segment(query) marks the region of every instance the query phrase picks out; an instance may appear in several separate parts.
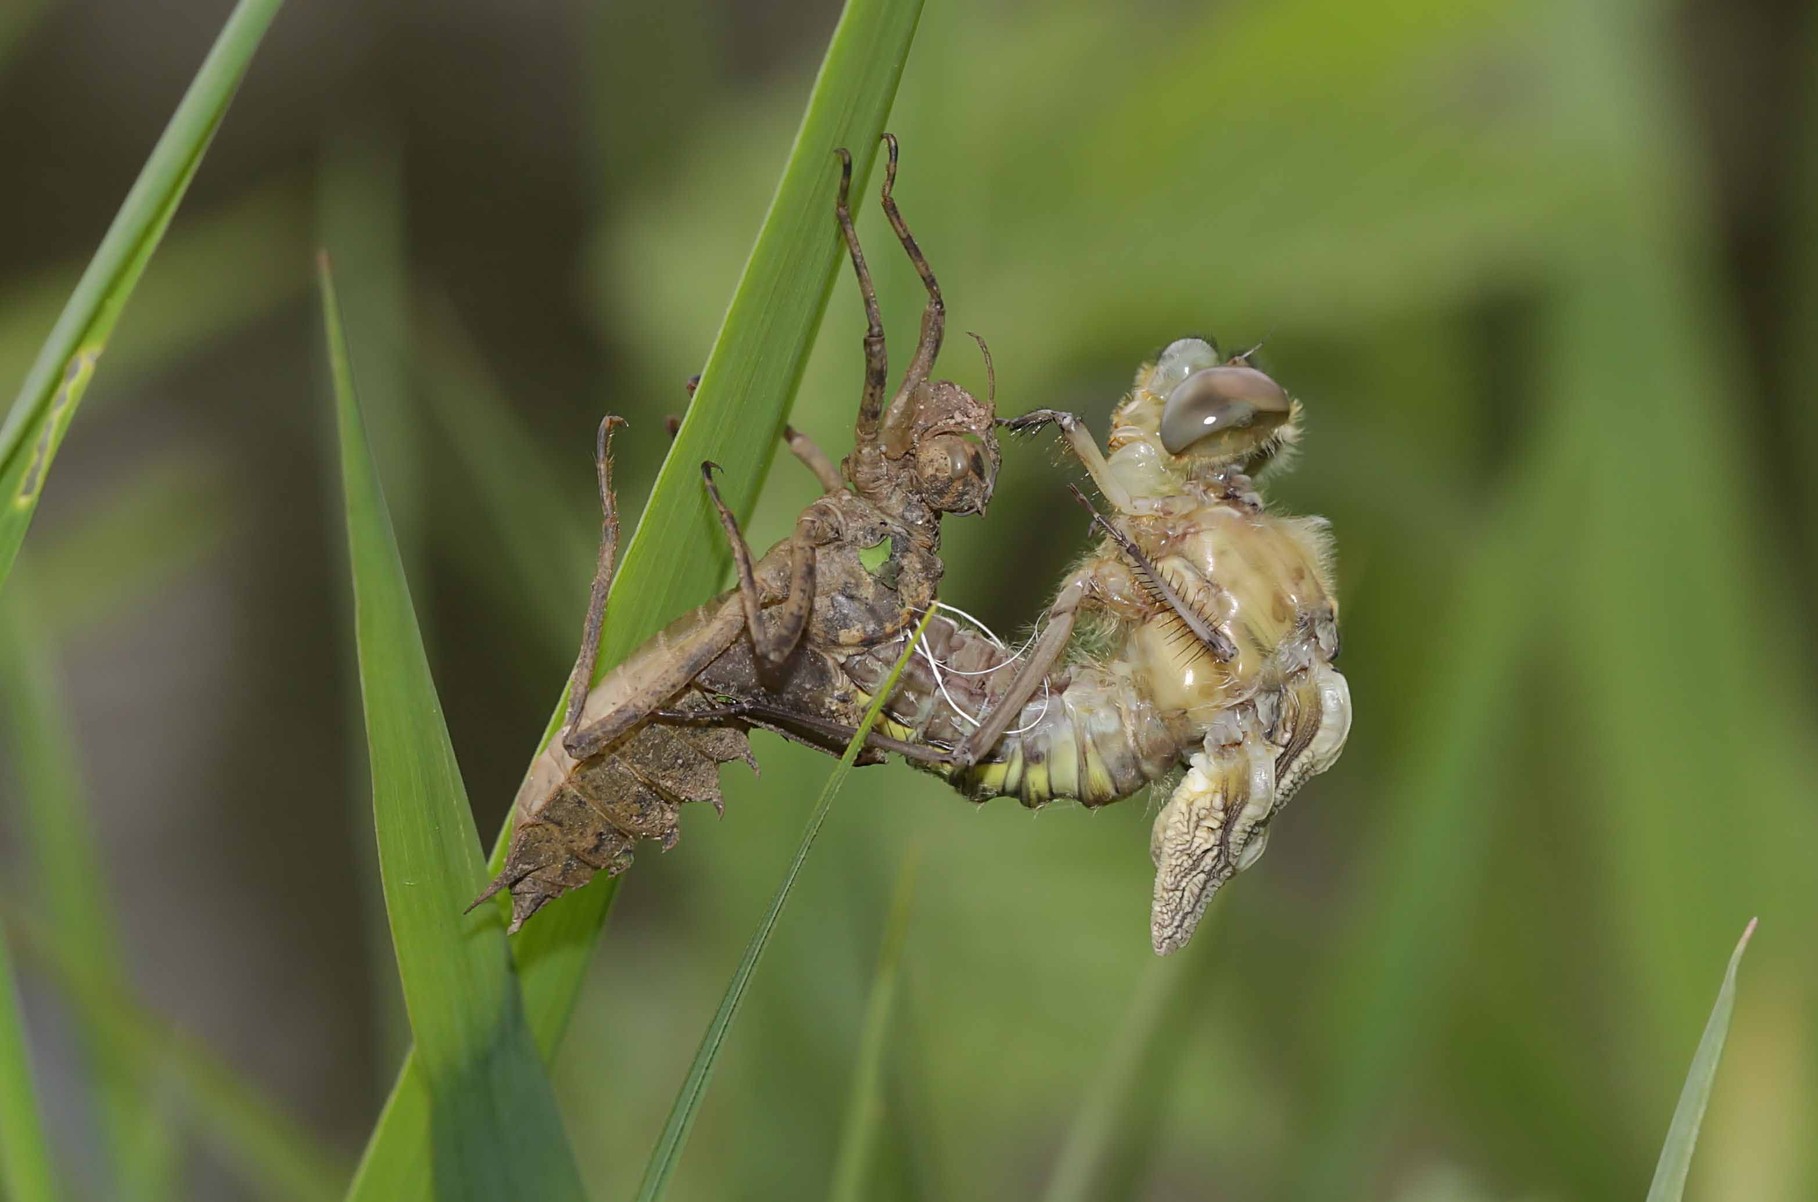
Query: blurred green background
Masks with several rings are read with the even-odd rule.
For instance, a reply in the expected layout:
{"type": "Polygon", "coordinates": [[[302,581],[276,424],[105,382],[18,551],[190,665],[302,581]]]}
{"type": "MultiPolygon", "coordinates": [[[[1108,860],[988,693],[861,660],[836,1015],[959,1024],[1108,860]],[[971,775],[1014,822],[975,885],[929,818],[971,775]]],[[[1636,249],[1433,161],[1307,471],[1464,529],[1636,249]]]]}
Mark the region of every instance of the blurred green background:
{"type": "MultiPolygon", "coordinates": [[[[865,1197],[1037,1198],[1065,1159],[1102,1140],[1087,1198],[1496,1200],[1639,1198],[1735,935],[1761,915],[1691,1196],[1772,1201],[1818,1196],[1818,889],[1808,591],[1818,580],[1818,24],[1794,2],[1037,4],[929,2],[891,123],[905,145],[899,197],[947,291],[951,323],[990,340],[1003,413],[1054,405],[1103,419],[1140,360],[1187,332],[1247,347],[1307,405],[1306,453],[1271,496],[1334,523],[1356,725],[1346,755],[1278,820],[1271,854],[1228,892],[1184,956],[1158,964],[1148,949],[1147,799],[1099,812],[969,805],[899,765],[858,773],[841,796],[732,1036],[671,1198],[801,1198],[826,1190],[892,891],[906,857],[918,863],[884,1081],[885,1135],[865,1197]]],[[[286,1105],[337,1154],[354,1155],[394,1074],[403,1031],[376,893],[334,462],[308,271],[317,244],[334,252],[359,374],[443,701],[483,831],[501,818],[573,656],[597,526],[589,448],[601,412],[622,413],[620,494],[639,504],[750,247],[838,7],[833,3],[334,0],[284,11],[109,351],[8,592],[0,650],[0,872],[16,920],[57,926],[74,878],[106,880],[130,978],[118,988],[286,1105]],[[86,804],[102,864],[52,830],[86,804]]],[[[673,853],[644,855],[624,882],[557,1077],[569,1130],[597,1197],[628,1196],[718,995],[785,863],[831,762],[758,736],[763,776],[731,782],[726,817],[692,811],[673,853]]],[[[0,380],[18,380],[229,5],[225,1],[5,0],[0,36],[0,380]]],[[[1059,455],[1042,440],[1014,444],[989,516],[951,524],[947,597],[1008,633],[1028,622],[1085,532],[1059,455]]],[[[52,1128],[70,1163],[90,1164],[98,1140],[80,1027],[42,952],[21,964],[52,1128]]],[[[849,445],[863,319],[843,274],[793,417],[836,455],[849,445]]],[[[898,354],[912,339],[920,292],[870,203],[862,221],[898,354]]],[[[157,1153],[189,1198],[258,1196],[187,1128],[157,1153]]],[[[781,538],[814,485],[787,459],[768,482],[752,541],[781,538]]],[[[952,338],[943,369],[982,392],[978,355],[952,338]]],[[[114,1187],[92,1166],[76,1179],[95,1198],[114,1187]]]]}

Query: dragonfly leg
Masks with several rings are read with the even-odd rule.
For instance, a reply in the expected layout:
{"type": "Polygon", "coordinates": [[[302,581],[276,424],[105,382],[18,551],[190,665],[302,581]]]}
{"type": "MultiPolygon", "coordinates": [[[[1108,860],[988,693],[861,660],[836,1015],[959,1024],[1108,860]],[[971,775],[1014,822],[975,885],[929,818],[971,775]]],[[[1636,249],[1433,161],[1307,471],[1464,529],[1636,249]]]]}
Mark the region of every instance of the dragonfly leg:
{"type": "Polygon", "coordinates": [[[915,352],[891,405],[892,411],[908,403],[914,390],[928,379],[940,350],[944,333],[945,307],[939,284],[925,256],[908,227],[893,196],[898,162],[898,144],[894,134],[886,133],[882,136],[886,146],[886,172],[881,194],[882,207],[903,248],[926,288],[928,300],[923,313],[920,336],[915,352]]]}
{"type": "Polygon", "coordinates": [[[786,444],[795,457],[810,469],[828,494],[844,491],[845,485],[838,468],[822,449],[806,435],[789,425],[785,425],[783,435],[786,444]]]}
{"type": "Polygon", "coordinates": [[[1130,513],[1133,507],[1129,491],[1112,476],[1107,462],[1083,420],[1076,415],[1052,409],[1040,409],[1012,419],[1000,419],[999,424],[1014,433],[1030,433],[1051,425],[1059,427],[1068,445],[1106,501],[1119,513],[1130,513]]]}
{"type": "Polygon", "coordinates": [[[620,529],[612,486],[611,435],[615,427],[625,424],[622,418],[610,415],[601,422],[596,441],[596,469],[602,509],[602,531],[595,574],[592,582],[581,647],[569,681],[567,710],[564,725],[564,739],[572,738],[576,733],[596,667],[605,608],[616,566],[616,552],[620,529]]]}
{"type": "Polygon", "coordinates": [[[1073,496],[1091,515],[1093,525],[1103,531],[1108,539],[1119,548],[1140,576],[1146,588],[1155,600],[1171,609],[1184,628],[1221,663],[1230,663],[1237,655],[1238,649],[1225,633],[1209,623],[1206,618],[1186,602],[1150,558],[1131,537],[1102,515],[1080,489],[1070,485],[1073,496]]]}
{"type": "MultiPolygon", "coordinates": [[[[857,733],[857,727],[837,720],[797,710],[767,699],[739,699],[717,707],[693,710],[660,710],[652,715],[654,720],[680,724],[745,719],[796,727],[826,736],[832,741],[824,746],[843,749],[857,733]]],[[[949,763],[950,753],[939,747],[916,743],[886,735],[873,730],[867,734],[865,748],[891,752],[913,761],[941,765],[949,763]]]]}
{"type": "MultiPolygon", "coordinates": [[[[784,425],[783,438],[790,452],[811,471],[827,492],[836,492],[844,489],[844,482],[837,467],[821,448],[808,437],[788,425],[784,425]]],[[[679,433],[683,418],[670,414],[664,420],[664,427],[672,442],[679,433]]],[[[702,376],[698,373],[687,380],[685,386],[690,399],[694,396],[702,376]]]]}
{"type": "Polygon", "coordinates": [[[852,166],[850,153],[842,147],[836,153],[840,159],[842,171],[836,207],[836,219],[853,265],[867,318],[867,330],[864,340],[866,375],[856,429],[855,454],[864,459],[881,460],[882,449],[879,443],[888,370],[886,343],[876,292],[851,216],[850,197],[852,166]]]}
{"type": "Polygon", "coordinates": [[[762,666],[779,666],[797,647],[811,615],[815,583],[815,533],[819,524],[812,508],[802,514],[790,539],[790,574],[788,591],[783,602],[768,612],[762,608],[762,594],[757,584],[752,556],[735,517],[722,500],[714,479],[715,464],[706,463],[701,467],[704,483],[731,547],[739,583],[738,590],[754,650],[762,666]]]}
{"type": "Polygon", "coordinates": [[[602,752],[651,718],[658,709],[699,677],[700,673],[735,640],[745,621],[742,613],[734,606],[726,605],[704,626],[697,629],[686,645],[676,649],[672,654],[642,661],[645,665],[624,689],[616,691],[613,704],[592,723],[568,729],[563,735],[563,748],[574,761],[586,760],[602,752]]]}

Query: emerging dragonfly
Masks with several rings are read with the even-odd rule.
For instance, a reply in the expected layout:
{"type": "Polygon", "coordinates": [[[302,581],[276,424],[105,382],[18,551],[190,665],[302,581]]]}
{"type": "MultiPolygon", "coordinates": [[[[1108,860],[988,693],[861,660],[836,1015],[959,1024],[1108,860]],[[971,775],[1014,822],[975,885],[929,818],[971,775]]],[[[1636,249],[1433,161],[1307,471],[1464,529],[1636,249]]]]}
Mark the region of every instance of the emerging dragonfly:
{"type": "Polygon", "coordinates": [[[792,536],[755,560],[714,484],[713,464],[702,464],[703,480],[732,546],[738,586],[670,624],[590,690],[619,531],[611,484],[610,433],[620,419],[608,417],[601,427],[596,459],[604,516],[600,556],[562,735],[534,761],[516,799],[518,818],[503,870],[478,901],[510,889],[514,930],[543,904],[603,871],[613,876],[627,868],[641,838],[674,844],[680,803],[702,799],[723,807],[718,766],[737,758],[752,762],[745,730],[755,725],[816,746],[842,747],[869,702],[854,680],[881,679],[899,658],[904,638],[934,601],[943,568],[939,555],[941,520],[947,514],[981,513],[989,502],[999,465],[992,397],[982,404],[955,383],[930,379],[944,337],[945,307],[938,283],[892,198],[899,148],[888,134],[882,209],[929,293],[918,344],[897,391],[887,400],[888,361],[877,299],[849,211],[851,159],[844,149],[836,218],[856,273],[868,320],[865,378],[852,453],[841,471],[805,437],[786,430],[789,447],[818,477],[825,492],[799,516],[792,536]]]}
{"type": "MultiPolygon", "coordinates": [[[[1332,766],[1346,741],[1352,713],[1346,680],[1332,665],[1339,648],[1330,541],[1324,519],[1286,517],[1268,512],[1251,479],[1292,447],[1299,437],[1299,404],[1242,355],[1225,361],[1209,342],[1179,339],[1137,373],[1134,388],[1114,412],[1106,456],[1075,415],[1045,409],[1005,423],[1021,432],[1057,425],[1113,512],[1092,517],[1103,538],[1065,578],[1030,646],[1016,653],[979,631],[937,618],[885,712],[889,719],[874,744],[896,750],[976,800],[1013,795],[1032,807],[1063,797],[1096,807],[1131,796],[1153,782],[1178,777],[1153,826],[1152,943],[1161,955],[1184,946],[1218,887],[1262,855],[1273,815],[1306,780],[1332,766]]],[[[887,665],[867,664],[856,679],[869,690],[881,687],[887,665]]]]}

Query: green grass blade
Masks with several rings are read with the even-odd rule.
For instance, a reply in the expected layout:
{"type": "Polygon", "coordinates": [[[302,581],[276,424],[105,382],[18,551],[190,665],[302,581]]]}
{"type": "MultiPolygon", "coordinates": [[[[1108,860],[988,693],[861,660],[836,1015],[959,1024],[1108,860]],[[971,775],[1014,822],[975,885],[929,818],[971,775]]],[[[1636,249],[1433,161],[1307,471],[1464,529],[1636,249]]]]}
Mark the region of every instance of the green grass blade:
{"type": "Polygon", "coordinates": [[[322,300],[338,416],[362,693],[364,699],[381,874],[406,1007],[429,1094],[436,1196],[442,1200],[532,1197],[557,1201],[585,1197],[549,1084],[526,1024],[499,913],[492,906],[465,911],[486,880],[480,843],[443,719],[357,401],[332,280],[323,263],[322,300]]]}
{"type": "Polygon", "coordinates": [[[1555,412],[1493,514],[1448,603],[1449,620],[1432,633],[1432,672],[1416,699],[1414,728],[1426,733],[1406,746],[1392,772],[1377,841],[1362,859],[1365,866],[1321,1009],[1322,1068],[1301,1146],[1307,1150],[1292,1174],[1287,1196],[1310,1201],[1353,1196],[1373,1172],[1384,1133],[1420,1056],[1432,999],[1445,989],[1453,952],[1474,911],[1484,875],[1479,866],[1492,849],[1495,790],[1489,786],[1515,712],[1515,686],[1544,582],[1531,567],[1575,520],[1570,482],[1588,471],[1589,445],[1572,439],[1564,416],[1555,412]]]}
{"type": "Polygon", "coordinates": [[[16,989],[5,935],[0,931],[0,1188],[0,1193],[13,1202],[53,1202],[58,1196],[50,1151],[38,1109],[30,1065],[28,1043],[19,1012],[16,989]]]}
{"type": "Polygon", "coordinates": [[[906,854],[898,875],[876,972],[869,992],[853,1079],[832,1176],[829,1202],[863,1202],[883,1122],[885,1056],[892,1032],[901,960],[912,909],[917,858],[913,850],[906,854]]]}
{"type": "MultiPolygon", "coordinates": [[[[134,292],[134,300],[107,345],[109,394],[118,393],[120,384],[161,370],[175,360],[259,322],[314,287],[310,270],[310,216],[301,188],[291,180],[258,186],[208,209],[186,210],[173,221],[134,292]]],[[[6,282],[0,289],[0,379],[22,378],[38,355],[46,329],[55,323],[85,265],[65,261],[6,282]]],[[[99,393],[89,403],[106,399],[99,393]]]]}
{"type": "MultiPolygon", "coordinates": [[[[340,265],[336,292],[359,351],[361,407],[408,581],[423,579],[424,471],[409,383],[409,301],[406,202],[401,151],[392,130],[344,121],[325,142],[316,180],[316,225],[325,254],[340,265]]],[[[410,1047],[409,1025],[397,979],[390,969],[391,947],[376,849],[363,841],[356,846],[362,949],[370,966],[369,1005],[376,1037],[371,1081],[377,1097],[389,1087],[391,1069],[410,1047]]],[[[348,804],[359,829],[370,801],[362,758],[348,757],[348,804]]],[[[360,704],[357,690],[348,687],[342,697],[348,715],[357,722],[360,704]]]]}
{"type": "Polygon", "coordinates": [[[931,606],[918,624],[884,684],[873,699],[838,765],[828,776],[789,865],[735,971],[721,1003],[707,1029],[649,1161],[637,1197],[639,1202],[655,1202],[663,1196],[699,1109],[725,1039],[800,872],[839,791],[916,647],[934,610],[931,606]]]}
{"type": "Polygon", "coordinates": [[[0,431],[0,560],[0,585],[4,584],[37,504],[52,461],[121,312],[170,221],[252,57],[283,0],[240,0],[180,103],[38,355],[0,431]]]}
{"type": "Polygon", "coordinates": [[[1695,1054],[1672,1119],[1647,1197],[1647,1202],[1677,1202],[1682,1197],[1702,1119],[1709,1100],[1733,1010],[1739,964],[1757,925],[1751,918],[1732,953],[1720,989],[1695,1054]]]}
{"type": "Polygon", "coordinates": [[[493,590],[520,624],[550,648],[552,664],[571,662],[586,599],[581,589],[566,595],[545,580],[587,580],[593,571],[599,533],[597,512],[575,508],[551,482],[565,465],[551,463],[517,419],[505,392],[445,295],[430,292],[418,299],[423,318],[414,326],[414,362],[423,394],[425,416],[445,439],[475,505],[474,521],[448,524],[459,536],[447,539],[442,552],[469,567],[480,586],[493,590]]]}
{"type": "MultiPolygon", "coordinates": [[[[628,547],[616,579],[602,646],[601,668],[609,668],[676,614],[710,596],[725,577],[725,542],[701,492],[697,465],[708,458],[723,465],[722,490],[734,512],[747,517],[775,448],[840,262],[832,213],[837,183],[834,148],[850,147],[857,179],[866,178],[919,19],[921,0],[849,0],[830,43],[790,156],[685,420],[628,547]]],[[[613,897],[613,882],[602,880],[546,907],[514,941],[526,1012],[542,1055],[553,1057],[586,972],[587,962],[613,897]]],[[[418,1167],[426,1155],[428,1124],[417,1058],[413,1053],[371,1139],[352,1198],[373,1202],[424,1196],[418,1167]]],[[[555,732],[565,696],[553,711],[543,742],[555,732]]],[[[504,833],[495,847],[494,862],[502,860],[504,833]]]]}
{"type": "Polygon", "coordinates": [[[327,1202],[340,1196],[349,1168],[271,1098],[239,1074],[207,1046],[144,1008],[129,990],[93,973],[81,950],[10,906],[6,913],[6,929],[17,941],[22,953],[47,974],[69,1000],[82,1021],[139,1080],[157,1082],[160,1100],[263,1197],[298,1202],[327,1202]]]}
{"type": "MultiPolygon", "coordinates": [[[[29,580],[22,577],[0,602],[0,708],[7,722],[0,744],[21,801],[20,830],[30,863],[29,888],[57,941],[80,966],[81,975],[105,992],[126,992],[131,987],[106,885],[107,875],[80,770],[80,753],[66,721],[67,705],[52,638],[38,615],[47,612],[34,575],[29,580]]],[[[179,1145],[158,1111],[149,1079],[117,1049],[109,1033],[84,1020],[75,1031],[107,1158],[108,1178],[119,1198],[135,1201],[167,1197],[179,1166],[179,1145]]]]}
{"type": "MultiPolygon", "coordinates": [[[[922,0],[849,0],[822,65],[782,178],[702,374],[701,382],[620,566],[602,642],[601,669],[617,663],[674,616],[711,595],[724,581],[728,558],[722,533],[700,486],[698,468],[705,459],[721,464],[724,499],[741,517],[749,513],[777,445],[842,256],[832,216],[838,177],[834,149],[850,147],[856,180],[866,179],[920,14],[922,0]]],[[[605,882],[555,902],[513,944],[524,977],[526,1005],[546,1056],[560,1037],[610,901],[611,887],[605,882]]],[[[558,702],[545,732],[552,738],[563,708],[558,702]]],[[[502,865],[503,836],[493,859],[502,865]]]]}
{"type": "Polygon", "coordinates": [[[1089,1202],[1098,1198],[1134,1196],[1136,1191],[1109,1187],[1118,1172],[1140,1173],[1142,1157],[1131,1152],[1146,1147],[1145,1135],[1154,1130],[1156,1116],[1179,1064],[1162,1039],[1170,1031],[1186,1028],[1182,1009],[1191,992],[1194,968],[1209,957],[1217,909],[1201,927],[1190,952],[1151,960],[1066,1133],[1042,1202],[1089,1202]]]}

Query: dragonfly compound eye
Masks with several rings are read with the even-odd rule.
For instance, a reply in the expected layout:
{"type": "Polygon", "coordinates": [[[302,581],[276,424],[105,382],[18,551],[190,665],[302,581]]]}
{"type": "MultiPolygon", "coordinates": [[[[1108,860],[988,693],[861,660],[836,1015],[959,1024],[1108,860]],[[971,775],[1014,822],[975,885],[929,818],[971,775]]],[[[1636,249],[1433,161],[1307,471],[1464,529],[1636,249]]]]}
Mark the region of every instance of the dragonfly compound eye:
{"type": "MultiPolygon", "coordinates": [[[[1265,438],[1291,416],[1292,403],[1285,390],[1264,373],[1248,366],[1226,365],[1206,368],[1191,374],[1168,394],[1159,431],[1165,449],[1175,456],[1208,438],[1249,431],[1252,437],[1265,438]]],[[[1232,449],[1252,439],[1221,437],[1218,442],[1232,444],[1232,449]]]]}
{"type": "Polygon", "coordinates": [[[1149,383],[1150,390],[1159,395],[1168,393],[1190,375],[1202,369],[1222,363],[1222,358],[1215,346],[1204,338],[1188,337],[1171,342],[1157,358],[1153,375],[1149,383]]]}

